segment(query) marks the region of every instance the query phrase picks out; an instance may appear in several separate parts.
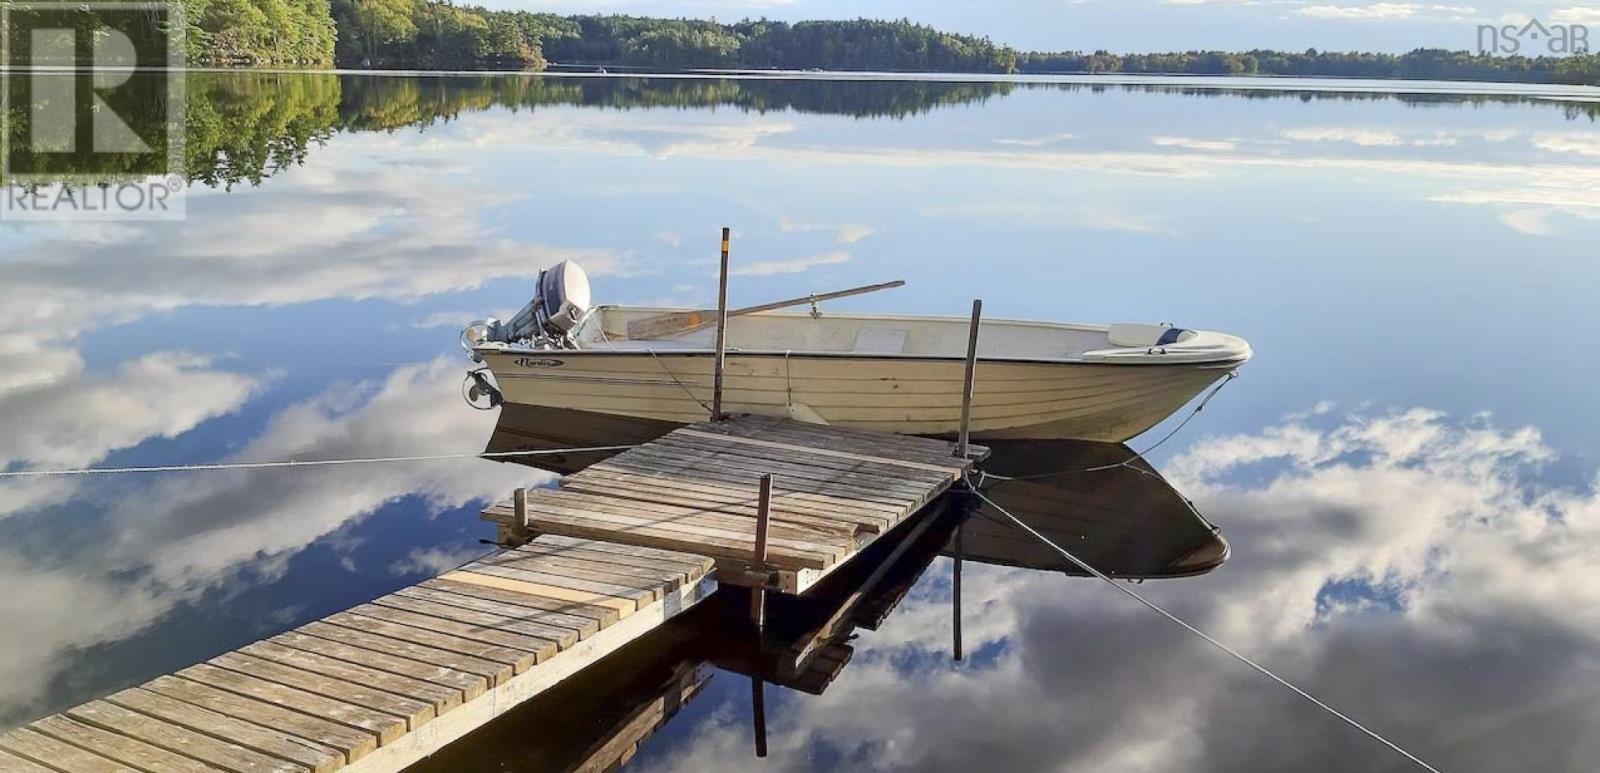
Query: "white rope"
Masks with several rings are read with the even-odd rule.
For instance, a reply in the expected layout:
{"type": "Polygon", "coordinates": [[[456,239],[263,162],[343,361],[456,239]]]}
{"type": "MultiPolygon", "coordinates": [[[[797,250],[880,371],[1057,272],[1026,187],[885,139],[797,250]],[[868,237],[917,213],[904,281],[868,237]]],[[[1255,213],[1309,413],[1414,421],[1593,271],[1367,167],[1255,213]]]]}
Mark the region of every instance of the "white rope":
{"type": "Polygon", "coordinates": [[[1059,553],[1073,564],[1232,657],[1389,748],[1430,773],[1440,773],[1437,769],[1391,741],[1245,656],[1097,570],[1036,530],[996,503],[966,479],[967,487],[978,497],[1030,534],[1059,553]]]}
{"type": "Polygon", "coordinates": [[[426,461],[475,458],[503,458],[587,452],[620,451],[634,448],[635,445],[602,446],[518,451],[467,453],[309,460],[293,460],[171,465],[107,468],[86,468],[0,471],[0,478],[7,478],[200,471],[285,468],[426,461]]]}

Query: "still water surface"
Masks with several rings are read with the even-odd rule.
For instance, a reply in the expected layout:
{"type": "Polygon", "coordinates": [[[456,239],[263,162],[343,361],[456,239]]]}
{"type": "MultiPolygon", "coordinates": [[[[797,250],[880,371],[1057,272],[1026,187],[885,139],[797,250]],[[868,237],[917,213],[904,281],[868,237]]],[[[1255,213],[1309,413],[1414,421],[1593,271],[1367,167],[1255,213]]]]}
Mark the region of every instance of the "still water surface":
{"type": "MultiPolygon", "coordinates": [[[[1151,461],[1232,543],[1231,560],[1204,577],[1146,582],[1140,590],[1447,770],[1590,769],[1600,754],[1600,424],[1590,343],[1600,225],[1600,135],[1595,97],[1362,93],[1358,84],[1280,82],[1247,91],[1168,85],[206,74],[189,82],[190,197],[186,223],[0,224],[0,469],[472,452],[482,449],[496,419],[460,403],[459,325],[520,306],[538,269],[567,256],[590,268],[600,302],[703,305],[713,299],[717,228],[735,227],[734,305],[904,277],[907,288],[836,303],[838,308],[961,315],[976,295],[993,316],[1091,321],[1168,321],[1244,334],[1258,353],[1237,382],[1151,461]]],[[[471,558],[492,531],[475,518],[482,501],[541,474],[513,465],[470,460],[375,467],[3,482],[0,498],[0,726],[20,723],[346,607],[471,558]]],[[[969,563],[963,580],[967,660],[949,660],[949,561],[932,565],[822,696],[769,687],[770,766],[785,769],[1401,769],[1395,756],[1096,583],[1055,573],[969,563]]],[[[746,679],[717,670],[634,760],[640,770],[743,769],[751,764],[746,679]]],[[[476,759],[517,767],[516,730],[498,729],[476,759]]]]}

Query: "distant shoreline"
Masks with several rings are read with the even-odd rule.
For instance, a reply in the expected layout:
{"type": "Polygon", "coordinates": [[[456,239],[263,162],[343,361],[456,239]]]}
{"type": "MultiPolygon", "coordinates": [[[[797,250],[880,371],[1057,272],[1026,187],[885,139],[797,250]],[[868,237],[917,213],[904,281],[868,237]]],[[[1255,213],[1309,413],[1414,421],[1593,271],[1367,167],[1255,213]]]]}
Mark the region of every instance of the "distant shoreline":
{"type": "MultiPolygon", "coordinates": [[[[468,69],[368,68],[249,66],[195,66],[176,68],[143,68],[193,73],[252,73],[426,78],[471,77],[739,79],[887,82],[921,82],[1180,86],[1221,90],[1287,90],[1324,92],[1411,93],[1545,97],[1600,102],[1600,86],[1518,81],[1489,81],[1330,76],[1301,76],[1266,74],[1236,75],[1176,73],[1164,74],[1130,73],[990,73],[835,70],[722,70],[710,69],[656,70],[631,67],[621,73],[587,66],[538,70],[522,69],[468,69]]],[[[0,67],[0,72],[27,72],[33,69],[0,67]]]]}

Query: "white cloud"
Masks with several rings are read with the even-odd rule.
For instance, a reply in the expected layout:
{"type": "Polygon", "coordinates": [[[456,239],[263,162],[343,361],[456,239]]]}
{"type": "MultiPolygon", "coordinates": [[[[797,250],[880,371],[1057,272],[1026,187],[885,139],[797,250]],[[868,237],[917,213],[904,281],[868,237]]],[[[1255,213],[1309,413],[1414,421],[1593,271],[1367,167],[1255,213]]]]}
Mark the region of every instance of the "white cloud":
{"type": "Polygon", "coordinates": [[[399,576],[419,575],[427,577],[437,576],[485,555],[485,546],[465,546],[443,547],[413,548],[401,559],[390,564],[388,568],[390,573],[399,576]]]}
{"type": "Polygon", "coordinates": [[[1554,23],[1571,25],[1575,24],[1589,26],[1600,26],[1600,6],[1574,6],[1555,10],[1549,14],[1549,21],[1554,23]]]}
{"type": "Polygon", "coordinates": [[[1059,132],[1031,138],[998,138],[993,141],[998,144],[1022,147],[1039,147],[1071,141],[1077,139],[1077,135],[1069,132],[1059,132]]]}
{"type": "MultiPolygon", "coordinates": [[[[207,471],[128,481],[139,488],[118,491],[92,541],[71,545],[65,556],[38,561],[0,545],[0,582],[10,589],[0,600],[0,682],[8,686],[0,698],[0,717],[31,712],[61,669],[72,667],[77,655],[96,644],[124,639],[151,625],[174,608],[209,591],[276,577],[290,556],[402,498],[417,497],[434,513],[501,496],[513,487],[547,481],[550,475],[518,465],[471,458],[445,461],[269,470],[207,471]]],[[[323,395],[281,410],[261,433],[227,460],[316,459],[479,451],[494,424],[494,413],[474,411],[461,403],[458,390],[463,368],[453,357],[398,368],[380,383],[336,385],[323,395]]],[[[425,551],[411,557],[416,566],[444,566],[446,553],[425,551]]],[[[137,373],[118,383],[138,381],[137,373]]],[[[140,366],[159,372],[160,364],[140,366]]],[[[213,387],[226,394],[226,383],[213,387]]]]}
{"type": "Polygon", "coordinates": [[[834,232],[836,243],[843,245],[856,243],[876,232],[873,227],[861,224],[835,224],[804,222],[785,217],[780,219],[779,226],[781,233],[815,232],[834,232]]]}
{"type": "Polygon", "coordinates": [[[1297,13],[1304,16],[1321,19],[1344,20],[1374,20],[1378,21],[1407,20],[1422,17],[1438,17],[1453,18],[1474,16],[1477,12],[1475,7],[1431,4],[1399,3],[1382,2],[1362,5],[1310,5],[1300,8],[1297,13]]]}
{"type": "Polygon", "coordinates": [[[1176,147],[1193,150],[1210,151],[1230,151],[1237,148],[1237,140],[1209,140],[1185,137],[1171,136],[1153,136],[1150,141],[1155,145],[1165,147],[1176,147]]]}
{"type": "MultiPolygon", "coordinates": [[[[45,468],[90,466],[117,450],[132,448],[154,437],[174,438],[211,419],[238,409],[261,385],[260,378],[214,369],[210,358],[176,352],[155,352],[124,363],[111,373],[87,373],[74,352],[72,357],[40,358],[56,368],[40,372],[38,382],[0,393],[0,416],[5,416],[5,431],[0,433],[0,470],[11,466],[45,468]]],[[[83,481],[79,478],[17,478],[0,481],[0,519],[65,496],[83,481]]]]}
{"type": "Polygon", "coordinates": [[[1555,234],[1555,229],[1549,218],[1550,210],[1528,209],[1506,211],[1500,215],[1501,221],[1516,231],[1532,235],[1546,236],[1555,234]]]}
{"type": "Polygon", "coordinates": [[[1534,147],[1551,152],[1574,154],[1591,157],[1600,157],[1600,137],[1590,132],[1542,132],[1535,135],[1531,141],[1534,147]]]}
{"type": "Polygon", "coordinates": [[[782,261],[765,261],[739,265],[732,270],[731,274],[743,276],[764,276],[768,275],[802,273],[818,266],[835,265],[848,262],[851,258],[850,253],[835,251],[792,260],[782,261]]]}

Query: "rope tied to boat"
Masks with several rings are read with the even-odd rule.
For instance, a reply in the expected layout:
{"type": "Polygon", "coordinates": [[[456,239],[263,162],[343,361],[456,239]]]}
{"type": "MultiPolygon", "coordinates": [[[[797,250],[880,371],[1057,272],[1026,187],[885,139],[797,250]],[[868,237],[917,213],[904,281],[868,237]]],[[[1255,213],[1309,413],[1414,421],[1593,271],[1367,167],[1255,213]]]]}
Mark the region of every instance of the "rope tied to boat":
{"type": "Polygon", "coordinates": [[[980,471],[980,485],[990,479],[1006,481],[1036,480],[1074,474],[1102,471],[1119,468],[1127,468],[1141,473],[1146,471],[1132,465],[1133,462],[1143,460],[1146,455],[1154,451],[1173,438],[1187,426],[1196,416],[1200,414],[1225,386],[1240,376],[1236,369],[1228,372],[1185,417],[1182,421],[1158,441],[1141,451],[1137,451],[1127,458],[1115,463],[1079,468],[1027,475],[1009,476],[980,471]]]}
{"type": "Polygon", "coordinates": [[[635,448],[636,444],[599,446],[496,452],[469,452],[446,454],[301,460],[296,459],[258,462],[235,462],[94,468],[41,469],[0,471],[0,478],[12,478],[172,472],[291,468],[429,461],[476,458],[490,459],[543,456],[573,453],[621,451],[635,448]]]}
{"type": "Polygon", "coordinates": [[[970,492],[1025,531],[1081,569],[1240,662],[1390,749],[1430,773],[1440,773],[1437,769],[1397,744],[1282,677],[1170,612],[1100,571],[1056,543],[989,498],[972,480],[969,473],[963,475],[963,481],[970,492]]]}

